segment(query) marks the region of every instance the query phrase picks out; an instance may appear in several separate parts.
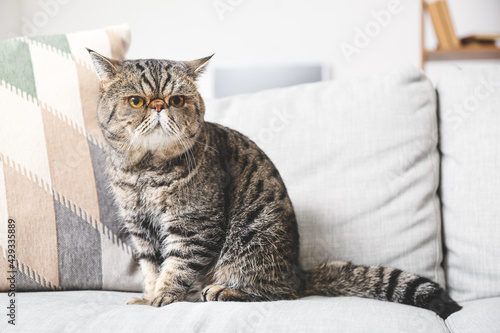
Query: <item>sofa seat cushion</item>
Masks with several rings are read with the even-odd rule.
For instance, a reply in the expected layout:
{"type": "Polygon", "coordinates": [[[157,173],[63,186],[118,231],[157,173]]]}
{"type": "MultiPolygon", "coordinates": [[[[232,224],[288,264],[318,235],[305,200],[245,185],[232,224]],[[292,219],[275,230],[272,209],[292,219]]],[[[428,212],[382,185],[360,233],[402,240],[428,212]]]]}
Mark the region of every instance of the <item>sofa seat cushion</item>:
{"type": "Polygon", "coordinates": [[[20,293],[16,294],[16,306],[18,314],[15,328],[4,320],[0,321],[0,332],[132,332],[262,332],[381,332],[385,333],[420,332],[448,332],[443,320],[432,312],[418,308],[386,302],[352,297],[348,298],[307,297],[302,300],[254,303],[217,302],[201,303],[176,303],[160,308],[146,306],[125,304],[129,298],[140,296],[135,293],[100,291],[69,291],[65,292],[50,292],[20,293]]]}
{"type": "Polygon", "coordinates": [[[489,298],[466,302],[462,303],[463,309],[449,317],[445,322],[452,333],[469,333],[473,332],[488,333],[497,333],[500,329],[500,297],[496,297],[494,298],[489,298]]]}

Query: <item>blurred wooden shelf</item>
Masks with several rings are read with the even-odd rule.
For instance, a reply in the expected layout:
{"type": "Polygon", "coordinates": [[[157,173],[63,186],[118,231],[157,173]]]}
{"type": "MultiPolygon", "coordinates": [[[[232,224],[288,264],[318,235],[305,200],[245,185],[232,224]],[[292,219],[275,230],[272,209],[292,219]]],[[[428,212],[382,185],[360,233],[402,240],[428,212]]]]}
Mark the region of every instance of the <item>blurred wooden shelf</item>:
{"type": "Polygon", "coordinates": [[[457,49],[447,50],[429,50],[423,49],[423,62],[429,61],[456,60],[481,59],[500,59],[500,48],[496,46],[492,45],[478,45],[470,44],[457,49]]]}
{"type": "Polygon", "coordinates": [[[426,7],[425,0],[421,0],[422,5],[421,8],[421,63],[422,69],[425,69],[425,65],[427,61],[438,61],[461,60],[484,59],[500,59],[500,47],[495,45],[472,43],[474,44],[461,45],[460,47],[452,49],[441,49],[429,50],[425,49],[425,17],[426,7]]]}

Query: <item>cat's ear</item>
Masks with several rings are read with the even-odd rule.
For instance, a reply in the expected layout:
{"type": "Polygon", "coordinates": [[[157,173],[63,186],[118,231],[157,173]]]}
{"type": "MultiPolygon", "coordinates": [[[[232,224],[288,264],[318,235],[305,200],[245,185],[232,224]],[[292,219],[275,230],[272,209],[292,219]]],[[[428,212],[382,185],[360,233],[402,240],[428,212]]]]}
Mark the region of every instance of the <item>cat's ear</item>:
{"type": "Polygon", "coordinates": [[[204,58],[196,59],[198,60],[187,61],[183,62],[187,65],[189,72],[189,74],[196,79],[199,76],[205,71],[206,67],[210,60],[214,55],[215,54],[213,54],[209,56],[204,58]]]}
{"type": "Polygon", "coordinates": [[[94,67],[101,83],[101,84],[105,84],[112,80],[118,72],[117,69],[118,65],[118,61],[105,57],[92,50],[87,49],[90,54],[94,67]]]}

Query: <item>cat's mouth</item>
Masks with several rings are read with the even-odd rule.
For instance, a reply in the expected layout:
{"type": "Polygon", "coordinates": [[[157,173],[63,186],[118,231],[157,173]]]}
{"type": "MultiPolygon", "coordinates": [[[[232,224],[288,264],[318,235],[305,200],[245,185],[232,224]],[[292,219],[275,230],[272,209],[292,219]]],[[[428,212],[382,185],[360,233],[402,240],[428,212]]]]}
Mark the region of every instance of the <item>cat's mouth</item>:
{"type": "Polygon", "coordinates": [[[173,119],[169,119],[168,115],[163,112],[155,112],[148,117],[136,130],[136,133],[138,137],[136,142],[144,149],[152,150],[161,149],[169,149],[176,146],[185,148],[189,146],[187,137],[181,129],[179,125],[173,119]]]}
{"type": "Polygon", "coordinates": [[[158,121],[157,123],[150,126],[148,131],[142,136],[141,144],[144,148],[148,149],[153,150],[157,149],[161,147],[165,147],[170,142],[169,135],[164,129],[158,121]]]}
{"type": "Polygon", "coordinates": [[[155,125],[154,123],[151,127],[151,131],[161,130],[165,130],[164,129],[160,122],[158,120],[158,123],[157,121],[155,125]]]}
{"type": "Polygon", "coordinates": [[[171,130],[167,120],[163,119],[159,119],[161,118],[159,116],[157,120],[152,123],[148,132],[149,135],[163,135],[164,138],[171,136],[171,130]]]}
{"type": "Polygon", "coordinates": [[[166,116],[156,112],[152,114],[151,114],[149,118],[145,121],[144,131],[143,133],[145,136],[150,135],[157,135],[162,133],[165,135],[169,136],[169,132],[168,119],[164,119],[166,118],[166,116]]]}

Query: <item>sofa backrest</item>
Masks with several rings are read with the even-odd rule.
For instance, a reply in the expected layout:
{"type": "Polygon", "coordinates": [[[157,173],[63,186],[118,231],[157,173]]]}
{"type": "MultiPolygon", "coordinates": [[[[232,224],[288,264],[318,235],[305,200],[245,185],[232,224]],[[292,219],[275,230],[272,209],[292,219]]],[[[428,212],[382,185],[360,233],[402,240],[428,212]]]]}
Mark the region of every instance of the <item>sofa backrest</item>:
{"type": "Polygon", "coordinates": [[[441,193],[445,244],[447,251],[445,264],[448,284],[452,297],[459,301],[463,301],[488,297],[500,296],[500,66],[495,67],[462,69],[457,67],[451,68],[441,77],[437,85],[439,96],[440,148],[442,155],[442,170],[441,193]]]}
{"type": "Polygon", "coordinates": [[[252,138],[274,161],[285,181],[297,214],[301,238],[301,262],[306,269],[328,260],[349,260],[359,264],[392,266],[423,275],[440,283],[444,282],[442,267],[440,204],[436,193],[439,179],[439,155],[437,149],[437,122],[435,89],[421,71],[414,68],[403,68],[387,74],[297,86],[226,98],[207,102],[206,118],[238,130],[252,138]]]}

